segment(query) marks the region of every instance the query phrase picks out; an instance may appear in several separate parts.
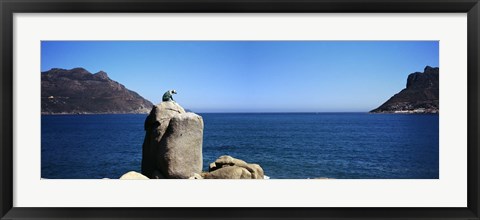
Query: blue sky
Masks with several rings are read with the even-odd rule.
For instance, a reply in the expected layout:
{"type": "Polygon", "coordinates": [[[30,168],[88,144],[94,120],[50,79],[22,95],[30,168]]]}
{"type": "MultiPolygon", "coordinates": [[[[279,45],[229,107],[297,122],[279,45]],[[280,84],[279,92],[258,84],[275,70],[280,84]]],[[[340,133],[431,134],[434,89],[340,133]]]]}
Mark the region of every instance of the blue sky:
{"type": "Polygon", "coordinates": [[[41,46],[41,71],[46,71],[52,68],[62,68],[67,69],[82,67],[91,72],[105,71],[110,77],[154,103],[159,103],[165,90],[174,89],[179,93],[173,97],[181,105],[196,112],[365,112],[377,107],[405,87],[408,74],[418,71],[422,72],[425,66],[439,67],[439,41],[43,41],[41,46]]]}

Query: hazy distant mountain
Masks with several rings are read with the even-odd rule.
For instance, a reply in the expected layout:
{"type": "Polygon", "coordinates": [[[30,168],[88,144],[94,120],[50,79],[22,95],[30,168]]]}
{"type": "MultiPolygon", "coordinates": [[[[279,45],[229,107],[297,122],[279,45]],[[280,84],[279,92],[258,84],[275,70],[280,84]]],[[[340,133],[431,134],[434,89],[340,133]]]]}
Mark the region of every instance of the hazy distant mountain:
{"type": "Polygon", "coordinates": [[[106,73],[102,71],[93,74],[82,68],[76,68],[69,70],[56,68],[41,73],[41,108],[42,114],[60,114],[119,113],[148,113],[151,109],[153,105],[151,102],[145,99],[135,92],[127,89],[121,84],[110,79],[106,73]]]}
{"type": "Polygon", "coordinates": [[[428,66],[424,68],[424,72],[417,72],[413,73],[408,76],[406,88],[396,94],[379,107],[371,111],[373,113],[438,113],[439,109],[439,67],[435,68],[428,66]]]}

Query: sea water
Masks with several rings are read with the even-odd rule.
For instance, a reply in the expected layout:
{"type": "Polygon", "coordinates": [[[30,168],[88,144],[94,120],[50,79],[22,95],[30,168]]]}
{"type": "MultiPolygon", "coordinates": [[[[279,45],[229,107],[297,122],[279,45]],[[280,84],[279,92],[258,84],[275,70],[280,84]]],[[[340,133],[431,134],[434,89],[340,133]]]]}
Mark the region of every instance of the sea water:
{"type": "MultiPolygon", "coordinates": [[[[208,170],[208,165],[221,155],[229,155],[261,166],[266,174],[273,179],[285,178],[290,179],[325,178],[350,179],[437,179],[439,175],[439,116],[435,114],[379,114],[357,113],[201,113],[204,122],[203,157],[204,170],[208,170]]],[[[81,179],[118,178],[129,170],[140,171],[143,139],[145,134],[143,124],[147,115],[125,114],[127,115],[42,115],[41,120],[41,178],[60,179],[81,179]]]]}

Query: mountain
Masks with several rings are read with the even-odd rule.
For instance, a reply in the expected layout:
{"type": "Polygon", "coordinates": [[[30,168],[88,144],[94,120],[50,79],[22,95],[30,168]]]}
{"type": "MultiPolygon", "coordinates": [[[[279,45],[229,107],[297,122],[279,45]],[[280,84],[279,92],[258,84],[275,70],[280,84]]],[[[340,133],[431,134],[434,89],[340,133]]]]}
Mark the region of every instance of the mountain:
{"type": "Polygon", "coordinates": [[[426,66],[423,72],[418,72],[412,73],[408,76],[407,81],[406,88],[393,96],[379,107],[369,112],[372,113],[438,113],[439,109],[439,67],[434,67],[426,66]]]}
{"type": "Polygon", "coordinates": [[[135,92],[127,89],[124,85],[110,79],[106,73],[102,71],[93,74],[82,68],[76,68],[68,70],[64,69],[55,68],[41,73],[41,110],[42,114],[105,114],[109,113],[113,114],[118,113],[148,113],[154,104],[145,99],[135,92]]]}

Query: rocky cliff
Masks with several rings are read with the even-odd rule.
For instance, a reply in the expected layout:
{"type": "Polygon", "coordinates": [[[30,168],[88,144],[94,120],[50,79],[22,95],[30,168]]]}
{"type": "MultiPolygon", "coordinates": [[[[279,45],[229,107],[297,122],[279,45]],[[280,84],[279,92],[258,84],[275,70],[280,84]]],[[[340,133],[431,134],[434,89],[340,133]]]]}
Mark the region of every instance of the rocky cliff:
{"type": "Polygon", "coordinates": [[[42,114],[79,114],[132,113],[148,113],[153,105],[152,103],[145,99],[135,92],[127,89],[124,85],[110,79],[106,73],[102,71],[93,74],[82,68],[75,68],[69,70],[56,68],[41,73],[41,108],[42,114]]]}
{"type": "Polygon", "coordinates": [[[379,107],[371,111],[373,113],[438,113],[439,109],[439,67],[434,67],[426,66],[423,72],[418,72],[412,73],[408,76],[407,81],[406,88],[393,96],[379,107]]]}

